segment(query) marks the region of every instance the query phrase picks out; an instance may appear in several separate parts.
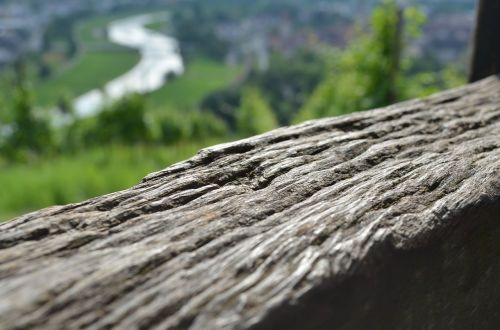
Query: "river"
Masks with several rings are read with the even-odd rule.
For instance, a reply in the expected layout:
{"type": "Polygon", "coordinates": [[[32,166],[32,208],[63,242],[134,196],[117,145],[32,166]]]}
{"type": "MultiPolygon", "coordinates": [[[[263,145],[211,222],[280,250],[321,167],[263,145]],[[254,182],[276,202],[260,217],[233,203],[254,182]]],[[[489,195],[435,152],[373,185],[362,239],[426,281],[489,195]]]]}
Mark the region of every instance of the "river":
{"type": "Polygon", "coordinates": [[[108,82],[102,90],[94,89],[76,98],[74,102],[75,115],[80,118],[92,116],[98,113],[108,102],[117,100],[130,93],[146,93],[154,91],[162,87],[166,82],[169,75],[181,75],[184,71],[184,65],[177,40],[171,37],[146,28],[147,24],[167,20],[167,13],[146,14],[124,18],[111,22],[107,29],[109,40],[115,44],[139,50],[140,60],[131,70],[108,82]]]}

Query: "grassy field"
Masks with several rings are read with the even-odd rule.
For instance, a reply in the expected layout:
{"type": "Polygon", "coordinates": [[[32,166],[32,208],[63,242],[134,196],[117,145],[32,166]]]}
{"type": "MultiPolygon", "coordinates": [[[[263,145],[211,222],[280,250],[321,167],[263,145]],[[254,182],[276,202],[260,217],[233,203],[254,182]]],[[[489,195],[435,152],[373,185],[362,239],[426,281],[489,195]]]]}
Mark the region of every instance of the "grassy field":
{"type": "Polygon", "coordinates": [[[0,222],[30,211],[53,205],[65,204],[84,200],[93,197],[127,188],[136,184],[147,174],[164,168],[174,163],[188,158],[195,154],[201,148],[221,142],[217,139],[201,143],[183,143],[178,145],[149,147],[141,146],[128,147],[122,146],[109,146],[81,152],[75,155],[61,156],[54,159],[46,159],[33,164],[24,164],[4,165],[0,166],[0,181],[2,185],[0,192],[0,222]]]}
{"type": "Polygon", "coordinates": [[[35,100],[38,105],[45,106],[54,105],[59,99],[63,95],[71,97],[76,97],[92,89],[102,87],[110,80],[122,74],[135,65],[139,59],[139,54],[128,50],[117,52],[92,52],[86,53],[72,66],[55,77],[45,81],[39,81],[34,84],[34,88],[35,100]]]}
{"type": "Polygon", "coordinates": [[[181,76],[173,79],[160,89],[152,93],[148,97],[148,101],[153,108],[157,110],[169,109],[190,110],[197,107],[204,97],[215,91],[231,84],[241,72],[241,67],[230,67],[218,62],[204,58],[196,58],[186,64],[186,72],[181,76]]]}
{"type": "MultiPolygon", "coordinates": [[[[139,55],[136,51],[115,45],[109,42],[106,35],[106,27],[111,21],[137,13],[126,13],[114,15],[94,17],[81,22],[76,30],[79,42],[80,53],[71,63],[64,66],[51,79],[35,82],[34,87],[36,103],[42,106],[52,106],[63,96],[75,97],[94,88],[99,88],[104,86],[106,82],[124,73],[136,64],[139,59],[139,55]]],[[[183,110],[196,108],[200,101],[210,93],[226,86],[236,79],[242,68],[237,67],[229,67],[220,62],[200,57],[194,59],[187,64],[185,74],[169,82],[159,90],[147,95],[148,102],[154,110],[163,109],[183,110]]],[[[151,24],[149,28],[160,30],[165,30],[165,23],[160,22],[151,24]]]]}
{"type": "MultiPolygon", "coordinates": [[[[235,80],[241,71],[241,67],[229,67],[222,63],[202,57],[197,57],[186,64],[186,70],[185,74],[172,80],[160,89],[150,94],[147,98],[149,103],[155,111],[168,109],[173,111],[189,109],[190,110],[195,109],[205,96],[215,91],[228,85],[235,80]]],[[[106,41],[105,36],[101,28],[113,20],[127,15],[116,15],[111,18],[98,17],[89,20],[80,26],[80,38],[87,46],[94,46],[106,41]]],[[[164,33],[168,28],[168,23],[166,22],[156,22],[146,25],[147,28],[164,33]]]]}
{"type": "Polygon", "coordinates": [[[79,54],[69,63],[63,64],[53,77],[47,80],[37,80],[34,84],[35,101],[39,106],[52,106],[63,96],[76,97],[92,89],[102,87],[107,82],[126,72],[138,62],[140,57],[137,51],[115,45],[107,40],[106,27],[111,21],[132,14],[130,13],[117,15],[98,16],[87,19],[76,25],[75,33],[79,47],[79,54]]]}

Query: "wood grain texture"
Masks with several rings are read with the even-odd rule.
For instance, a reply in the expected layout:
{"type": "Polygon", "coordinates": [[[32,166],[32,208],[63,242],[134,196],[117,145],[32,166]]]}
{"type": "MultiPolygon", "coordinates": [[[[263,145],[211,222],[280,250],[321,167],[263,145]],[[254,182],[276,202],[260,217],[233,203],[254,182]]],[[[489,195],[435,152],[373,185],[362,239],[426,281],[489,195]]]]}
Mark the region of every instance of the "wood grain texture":
{"type": "Polygon", "coordinates": [[[133,188],[72,205],[54,207],[23,216],[0,226],[0,329],[69,329],[78,328],[101,329],[243,329],[472,328],[499,328],[500,283],[500,79],[493,77],[427,98],[380,109],[278,129],[256,137],[202,150],[193,158],[150,175],[133,188]]]}

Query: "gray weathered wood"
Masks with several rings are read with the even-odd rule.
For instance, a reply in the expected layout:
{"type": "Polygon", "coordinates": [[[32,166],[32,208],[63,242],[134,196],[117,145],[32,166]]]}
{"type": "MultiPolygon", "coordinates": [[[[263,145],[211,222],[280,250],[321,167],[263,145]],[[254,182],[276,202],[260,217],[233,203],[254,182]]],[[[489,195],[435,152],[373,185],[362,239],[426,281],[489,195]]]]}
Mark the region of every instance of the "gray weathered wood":
{"type": "Polygon", "coordinates": [[[337,118],[313,121],[237,142],[205,149],[193,158],[146,177],[141,183],[131,189],[72,205],[59,206],[32,213],[0,226],[0,329],[141,328],[166,329],[277,329],[500,328],[500,80],[492,78],[425,99],[337,118]]]}

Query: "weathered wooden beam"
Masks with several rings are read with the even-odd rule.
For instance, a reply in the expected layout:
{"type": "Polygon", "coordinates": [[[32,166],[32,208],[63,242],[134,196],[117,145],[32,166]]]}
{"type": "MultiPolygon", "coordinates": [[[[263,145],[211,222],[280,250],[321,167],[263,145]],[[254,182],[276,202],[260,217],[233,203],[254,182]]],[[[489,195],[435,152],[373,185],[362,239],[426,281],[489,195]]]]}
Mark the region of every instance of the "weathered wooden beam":
{"type": "Polygon", "coordinates": [[[474,82],[492,75],[500,73],[500,43],[499,39],[500,35],[500,1],[496,0],[478,0],[478,5],[472,58],[469,81],[474,82]]]}
{"type": "Polygon", "coordinates": [[[0,329],[148,328],[161,329],[427,329],[498,329],[500,325],[500,116],[500,80],[494,77],[431,97],[381,109],[279,129],[257,137],[206,149],[191,159],[150,175],[131,189],[72,205],[59,206],[32,213],[0,226],[0,329]]]}

